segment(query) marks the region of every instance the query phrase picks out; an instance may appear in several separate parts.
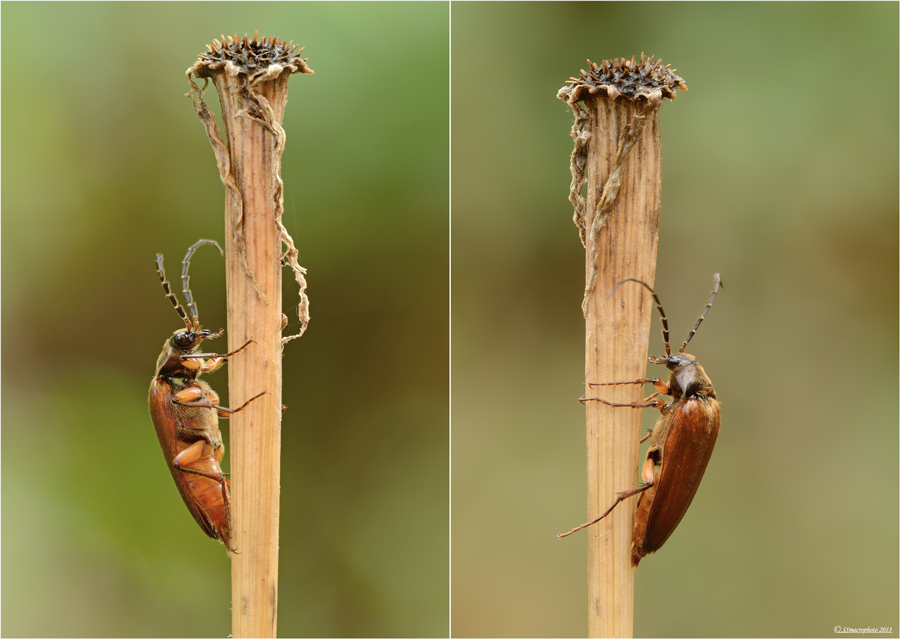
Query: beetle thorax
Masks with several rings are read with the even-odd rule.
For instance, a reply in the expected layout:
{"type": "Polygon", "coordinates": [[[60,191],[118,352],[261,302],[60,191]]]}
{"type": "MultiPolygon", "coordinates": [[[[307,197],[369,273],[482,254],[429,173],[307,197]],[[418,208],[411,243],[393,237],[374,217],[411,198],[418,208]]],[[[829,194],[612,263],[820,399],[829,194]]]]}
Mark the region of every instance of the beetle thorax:
{"type": "Polygon", "coordinates": [[[696,397],[716,397],[712,384],[702,367],[693,356],[682,353],[667,357],[665,363],[672,372],[669,384],[673,391],[680,391],[680,396],[689,398],[696,397]]]}

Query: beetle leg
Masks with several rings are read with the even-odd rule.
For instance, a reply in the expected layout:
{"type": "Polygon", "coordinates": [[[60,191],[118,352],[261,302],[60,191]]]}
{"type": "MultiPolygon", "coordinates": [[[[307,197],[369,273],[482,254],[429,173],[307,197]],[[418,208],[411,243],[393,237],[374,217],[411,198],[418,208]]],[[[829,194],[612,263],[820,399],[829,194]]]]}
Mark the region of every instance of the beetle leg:
{"type": "Polygon", "coordinates": [[[588,382],[588,386],[613,385],[638,384],[653,383],[655,387],[660,381],[663,381],[658,378],[653,378],[649,379],[643,379],[630,381],[614,382],[597,383],[593,382],[588,382]]]}
{"type": "MultiPolygon", "coordinates": [[[[598,517],[565,533],[561,534],[557,531],[557,537],[560,538],[568,536],[579,530],[590,526],[600,521],[610,514],[619,503],[628,498],[643,492],[650,488],[653,484],[652,469],[652,464],[651,469],[650,481],[644,485],[634,489],[617,493],[615,502],[603,513],[598,517]]],[[[646,478],[646,464],[645,466],[645,480],[646,478]]]]}
{"type": "Polygon", "coordinates": [[[250,398],[239,407],[235,409],[230,409],[217,406],[213,406],[217,409],[217,413],[220,418],[227,419],[233,414],[242,410],[251,402],[263,395],[267,394],[267,390],[265,390],[255,396],[250,398]]]}
{"type": "Polygon", "coordinates": [[[173,394],[171,401],[175,404],[191,408],[212,408],[218,410],[227,410],[215,403],[219,398],[214,392],[210,391],[211,396],[215,397],[215,401],[208,399],[209,395],[205,394],[203,389],[199,386],[195,384],[183,388],[178,392],[173,394]]]}
{"type": "Polygon", "coordinates": [[[199,408],[203,407],[212,408],[219,410],[223,409],[213,402],[209,400],[186,401],[182,401],[174,397],[173,397],[172,401],[176,404],[187,407],[195,407],[199,408]]]}
{"type": "Polygon", "coordinates": [[[223,357],[217,357],[204,362],[200,369],[201,372],[211,372],[221,367],[225,363],[226,359],[223,357]]]}
{"type": "Polygon", "coordinates": [[[653,454],[654,451],[650,450],[645,461],[643,470],[642,471],[642,478],[647,488],[652,485],[653,485],[655,477],[654,476],[654,467],[658,462],[653,454]]]}
{"type": "Polygon", "coordinates": [[[655,378],[652,382],[657,391],[662,394],[667,395],[672,395],[669,387],[667,383],[659,378],[655,378]]]}
{"type": "Polygon", "coordinates": [[[209,443],[202,439],[197,441],[176,456],[172,462],[173,467],[181,472],[192,474],[208,478],[221,483],[226,483],[225,474],[220,471],[218,473],[211,471],[203,470],[190,467],[190,465],[204,457],[204,449],[209,443]]]}
{"type": "Polygon", "coordinates": [[[188,370],[194,371],[198,371],[202,366],[202,361],[194,359],[187,359],[181,356],[180,362],[183,367],[188,370]]]}
{"type": "MultiPolygon", "coordinates": [[[[217,363],[214,368],[216,368],[229,357],[239,352],[252,343],[256,342],[253,340],[248,340],[245,344],[234,351],[221,355],[214,353],[194,353],[180,356],[180,361],[184,364],[186,360],[188,361],[195,359],[212,358],[216,360],[221,360],[221,362],[217,363]]],[[[220,332],[210,337],[214,337],[222,333],[220,332]]],[[[204,372],[209,372],[208,370],[204,372]]]]}
{"type": "Polygon", "coordinates": [[[668,385],[665,381],[659,378],[650,378],[630,381],[598,383],[592,382],[588,382],[588,386],[617,385],[652,383],[657,392],[657,394],[672,395],[672,394],[668,385]]]}
{"type": "Polygon", "coordinates": [[[232,414],[244,409],[249,403],[267,393],[267,391],[262,392],[246,401],[243,405],[235,409],[231,409],[223,407],[210,400],[201,400],[200,397],[203,397],[202,391],[197,387],[189,387],[177,393],[173,397],[172,402],[182,406],[194,408],[211,408],[216,410],[219,417],[224,418],[228,418],[232,414]]]}
{"type": "Polygon", "coordinates": [[[658,392],[667,395],[671,395],[669,387],[665,381],[659,378],[651,378],[649,379],[645,379],[630,381],[600,383],[588,382],[589,386],[613,385],[636,384],[652,383],[658,392]]]}
{"type": "Polygon", "coordinates": [[[651,407],[659,409],[665,405],[662,399],[652,399],[659,393],[655,393],[642,402],[628,403],[615,403],[599,398],[590,398],[582,396],[579,400],[583,404],[587,401],[597,401],[613,407],[623,407],[644,408],[651,407]]]}
{"type": "Polygon", "coordinates": [[[221,356],[215,356],[205,361],[200,355],[207,357],[214,354],[199,354],[191,355],[181,356],[180,361],[181,365],[186,369],[193,371],[197,371],[201,373],[207,372],[211,372],[222,366],[226,360],[221,356]]]}
{"type": "Polygon", "coordinates": [[[193,385],[184,388],[176,393],[173,394],[173,402],[177,404],[183,404],[199,400],[204,397],[202,389],[199,386],[193,385]]]}

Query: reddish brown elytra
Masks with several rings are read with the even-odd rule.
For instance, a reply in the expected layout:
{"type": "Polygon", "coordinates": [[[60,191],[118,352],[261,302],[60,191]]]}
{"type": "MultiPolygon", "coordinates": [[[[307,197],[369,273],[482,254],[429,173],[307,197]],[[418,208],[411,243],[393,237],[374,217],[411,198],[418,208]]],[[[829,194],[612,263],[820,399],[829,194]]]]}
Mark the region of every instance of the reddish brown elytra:
{"type": "Polygon", "coordinates": [[[190,313],[190,319],[171,291],[164,272],[162,254],[156,256],[157,269],[164,291],[187,326],[175,332],[165,343],[156,365],[156,372],[150,387],[149,402],[150,413],[165,459],[180,493],[191,514],[207,535],[224,543],[229,553],[233,552],[229,481],[219,465],[225,453],[217,418],[225,418],[242,409],[265,392],[255,396],[236,409],[228,409],[218,405],[219,397],[206,382],[198,379],[201,374],[218,369],[227,359],[250,344],[251,340],[233,352],[222,355],[197,352],[202,340],[219,337],[223,331],[212,333],[208,330],[201,330],[196,306],[189,288],[188,266],[193,252],[202,244],[212,244],[222,253],[222,248],[213,240],[200,240],[189,248],[182,264],[183,293],[190,313]]]}
{"type": "Polygon", "coordinates": [[[710,459],[720,426],[720,410],[713,385],[694,356],[683,352],[709,310],[721,285],[720,274],[715,274],[713,291],[709,302],[677,354],[671,354],[667,319],[657,295],[647,283],[634,279],[622,280],[613,290],[625,282],[637,282],[649,290],[661,315],[666,357],[648,357],[650,362],[664,365],[672,372],[668,384],[658,378],[621,382],[591,383],[590,386],[652,383],[657,391],[642,402],[627,404],[612,403],[600,398],[583,398],[582,401],[598,401],[613,407],[656,408],[662,412],[649,437],[651,442],[642,471],[643,484],[632,490],[617,493],[615,502],[599,517],[557,537],[564,537],[598,522],[605,517],[623,500],[640,494],[636,510],[632,546],[632,565],[637,567],[641,558],[661,547],[676,528],[690,505],[710,459]],[[657,398],[659,394],[670,395],[673,399],[668,404],[657,398]]]}

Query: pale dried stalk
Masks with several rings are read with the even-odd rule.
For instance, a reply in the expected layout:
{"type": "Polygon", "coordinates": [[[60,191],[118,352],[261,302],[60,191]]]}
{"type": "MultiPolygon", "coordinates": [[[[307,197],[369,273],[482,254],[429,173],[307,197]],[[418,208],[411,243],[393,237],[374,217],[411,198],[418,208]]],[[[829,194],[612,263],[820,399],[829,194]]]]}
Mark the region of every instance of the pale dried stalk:
{"type": "MultiPolygon", "coordinates": [[[[655,278],[660,192],[660,161],[657,111],[653,110],[623,162],[617,162],[617,151],[622,148],[640,109],[631,101],[596,98],[589,105],[595,125],[590,147],[586,222],[590,230],[586,258],[586,281],[593,294],[585,293],[586,356],[585,377],[588,382],[637,380],[645,376],[652,305],[645,302],[641,287],[620,287],[612,298],[609,293],[618,282],[633,277],[652,284],[655,278]],[[618,194],[604,211],[609,192],[603,187],[616,181],[615,171],[620,171],[618,194]]],[[[611,515],[589,529],[589,637],[628,637],[633,635],[633,604],[634,570],[630,563],[635,499],[623,501],[611,515]]],[[[635,488],[638,476],[638,452],[642,418],[642,410],[610,407],[600,402],[587,402],[588,519],[592,519],[608,508],[618,492],[635,488]]],[[[643,398],[641,385],[586,388],[587,396],[600,396],[614,403],[638,402],[643,398]]]]}
{"type": "MultiPolygon", "coordinates": [[[[605,62],[569,82],[557,95],[571,106],[577,117],[571,134],[576,143],[571,162],[572,182],[570,193],[580,237],[586,250],[585,293],[582,305],[586,328],[585,382],[635,381],[645,376],[650,325],[653,305],[643,298],[641,287],[621,287],[610,297],[615,284],[632,277],[652,285],[655,277],[661,185],[661,174],[658,111],[663,97],[674,98],[674,90],[686,88],[678,77],[642,55],[640,60],[605,62]],[[583,182],[587,183],[587,201],[580,196],[583,182]],[[660,77],[667,83],[658,89],[660,77]]],[[[623,501],[609,516],[587,529],[588,543],[589,637],[629,637],[633,635],[634,581],[631,553],[635,499],[623,501]]],[[[588,401],[586,405],[588,492],[588,520],[594,519],[614,502],[616,493],[635,488],[638,478],[638,457],[642,411],[588,401]]],[[[586,387],[586,397],[600,396],[613,403],[637,403],[643,398],[641,385],[586,387]]]]}
{"type": "Polygon", "coordinates": [[[214,44],[188,72],[192,99],[212,145],[225,189],[228,334],[229,350],[234,350],[252,339],[253,343],[228,362],[231,405],[238,405],[263,390],[267,393],[231,417],[232,542],[237,552],[232,556],[232,633],[234,637],[276,637],[278,589],[278,544],[282,394],[282,344],[293,337],[282,338],[281,268],[283,260],[291,265],[301,289],[301,335],[309,319],[303,268],[298,265],[296,247],[281,223],[283,191],[279,168],[286,138],[281,125],[287,100],[288,78],[293,71],[312,73],[291,47],[276,39],[250,40],[235,36],[214,44]],[[198,87],[190,75],[213,80],[219,94],[225,135],[221,135],[198,87]]]}

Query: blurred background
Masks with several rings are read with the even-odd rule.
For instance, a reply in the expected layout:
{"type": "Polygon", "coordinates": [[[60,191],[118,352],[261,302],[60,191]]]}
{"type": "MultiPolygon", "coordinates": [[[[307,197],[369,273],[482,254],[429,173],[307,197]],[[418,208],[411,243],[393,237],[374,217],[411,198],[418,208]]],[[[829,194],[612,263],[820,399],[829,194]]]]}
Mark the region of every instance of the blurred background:
{"type": "MultiPolygon", "coordinates": [[[[897,3],[484,3],[457,2],[452,12],[452,328],[452,629],[455,636],[582,636],[587,633],[586,532],[560,541],[553,534],[586,521],[584,409],[577,400],[584,390],[583,254],[568,200],[571,110],[555,93],[590,60],[652,53],[674,66],[690,88],[661,107],[663,188],[656,286],[679,344],[708,302],[714,272],[721,272],[725,286],[691,345],[722,399],[723,422],[715,453],[689,513],[661,551],[644,559],[636,575],[635,634],[642,636],[832,636],[834,626],[898,628],[898,426],[897,413],[898,212],[897,3]]],[[[656,317],[649,352],[663,351],[656,317]]],[[[645,410],[649,428],[659,413],[645,410]]]]}
{"type": "MultiPolygon", "coordinates": [[[[293,75],[284,126],[288,137],[283,163],[285,223],[297,243],[308,277],[312,319],[306,336],[287,345],[285,352],[280,603],[278,626],[281,636],[447,636],[449,617],[449,432],[448,5],[441,3],[4,3],[2,8],[3,180],[2,632],[4,636],[227,636],[230,631],[230,565],[223,546],[208,539],[189,515],[166,468],[147,411],[147,391],[162,344],[181,323],[160,287],[153,256],[163,252],[171,271],[197,238],[223,239],[223,189],[209,142],[188,98],[185,71],[213,38],[236,31],[292,39],[303,45],[315,75],[293,75]]],[[[225,327],[224,263],[214,250],[202,250],[192,260],[191,283],[205,327],[225,327]]],[[[285,273],[285,309],[296,331],[296,287],[285,273]]],[[[227,375],[219,372],[208,379],[227,403],[227,375]]],[[[219,113],[213,89],[206,100],[219,113]]]]}

